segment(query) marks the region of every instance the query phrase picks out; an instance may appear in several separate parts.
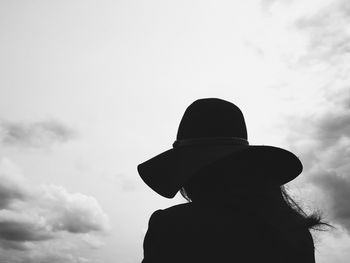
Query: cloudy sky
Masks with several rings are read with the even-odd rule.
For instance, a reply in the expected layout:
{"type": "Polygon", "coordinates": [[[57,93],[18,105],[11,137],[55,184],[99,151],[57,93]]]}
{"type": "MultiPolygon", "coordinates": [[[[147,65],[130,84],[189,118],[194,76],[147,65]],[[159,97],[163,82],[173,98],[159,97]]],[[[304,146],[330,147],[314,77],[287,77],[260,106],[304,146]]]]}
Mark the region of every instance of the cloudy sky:
{"type": "Polygon", "coordinates": [[[186,107],[197,98],[218,97],[235,102],[245,114],[251,144],[266,144],[284,147],[296,153],[304,163],[304,173],[289,185],[290,190],[304,206],[322,210],[327,218],[337,229],[326,233],[314,233],[317,260],[321,263],[346,263],[350,255],[350,149],[350,26],[350,2],[346,0],[316,0],[178,1],[130,0],[126,1],[54,0],[12,1],[0,0],[0,262],[16,263],[29,262],[56,262],[137,263],[142,259],[142,243],[149,217],[154,210],[167,207],[184,201],[180,196],[170,201],[158,196],[140,180],[136,171],[137,164],[171,147],[176,135],[177,126],[186,107]]]}

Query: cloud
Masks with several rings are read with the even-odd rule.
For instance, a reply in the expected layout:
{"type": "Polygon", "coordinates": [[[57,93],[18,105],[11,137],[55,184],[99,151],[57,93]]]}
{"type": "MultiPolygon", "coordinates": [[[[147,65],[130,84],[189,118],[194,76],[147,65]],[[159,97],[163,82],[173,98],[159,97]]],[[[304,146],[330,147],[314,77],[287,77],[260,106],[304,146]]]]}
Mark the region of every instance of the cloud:
{"type": "Polygon", "coordinates": [[[127,175],[122,173],[117,173],[119,174],[113,175],[112,174],[110,178],[113,183],[116,184],[119,189],[124,192],[134,192],[137,188],[138,186],[137,181],[132,178],[128,177],[127,175]]]}
{"type": "Polygon", "coordinates": [[[31,252],[25,251],[19,251],[15,254],[0,250],[0,262],[13,263],[71,263],[82,263],[95,262],[91,260],[73,253],[66,253],[53,250],[50,248],[44,248],[47,249],[44,254],[42,251],[29,251],[31,252]]]}
{"type": "Polygon", "coordinates": [[[293,0],[261,0],[261,2],[260,3],[263,9],[267,9],[276,4],[291,4],[295,1],[293,0]]]}
{"type": "MultiPolygon", "coordinates": [[[[332,62],[330,63],[338,62],[345,59],[344,56],[350,54],[350,31],[347,29],[350,21],[350,2],[346,0],[339,0],[337,1],[332,1],[318,12],[310,17],[306,16],[299,19],[295,22],[295,26],[300,30],[307,34],[309,39],[307,56],[307,60],[322,62],[332,62]]],[[[306,62],[305,58],[302,62],[306,62]]]]}
{"type": "Polygon", "coordinates": [[[45,219],[37,215],[33,216],[17,211],[4,209],[0,211],[0,239],[7,241],[15,241],[19,242],[28,241],[36,241],[47,240],[53,238],[53,233],[50,233],[49,228],[45,223],[45,219]]]}
{"type": "Polygon", "coordinates": [[[315,131],[315,138],[322,142],[322,146],[328,148],[333,146],[337,144],[340,140],[349,138],[350,132],[350,109],[345,109],[340,112],[330,112],[326,114],[316,121],[315,125],[317,128],[315,131]]]}
{"type": "Polygon", "coordinates": [[[109,228],[109,223],[107,215],[103,211],[94,197],[88,196],[78,193],[70,194],[62,187],[51,185],[42,185],[40,193],[40,201],[39,199],[40,206],[46,209],[45,214],[48,223],[53,231],[66,231],[72,233],[88,233],[92,231],[107,231],[109,228]]]}
{"type": "MultiPolygon", "coordinates": [[[[350,197],[350,77],[348,73],[350,69],[349,59],[350,51],[350,32],[348,26],[350,22],[350,2],[345,0],[324,0],[319,4],[312,3],[315,8],[301,12],[291,20],[292,27],[301,44],[300,49],[296,54],[296,63],[288,69],[293,71],[295,78],[290,78],[291,83],[295,79],[300,79],[295,88],[298,92],[298,101],[305,101],[298,110],[294,110],[293,117],[287,115],[285,124],[288,130],[287,142],[290,149],[298,155],[304,164],[304,174],[290,184],[294,189],[299,190],[305,195],[303,200],[310,200],[314,206],[319,207],[323,212],[327,220],[349,233],[350,233],[350,207],[348,203],[350,197]],[[298,86],[303,88],[298,90],[298,86]]],[[[294,5],[298,5],[297,1],[290,6],[292,10],[294,5]]],[[[307,1],[298,3],[307,3],[307,1]]]]}
{"type": "Polygon", "coordinates": [[[79,243],[82,247],[97,248],[103,244],[94,236],[98,233],[105,233],[109,231],[110,225],[108,217],[94,197],[78,193],[70,193],[63,186],[49,185],[31,186],[21,174],[18,168],[8,159],[2,159],[0,162],[0,196],[5,199],[1,201],[0,214],[0,254],[9,258],[7,261],[2,261],[0,255],[0,262],[78,262],[83,262],[73,248],[75,243],[79,243]],[[65,241],[68,248],[66,255],[70,253],[74,254],[74,260],[59,255],[65,241]],[[19,255],[15,258],[23,258],[23,261],[18,261],[10,255],[19,255]],[[46,247],[50,247],[50,251],[45,250],[46,247]],[[57,244],[53,247],[52,248],[52,244],[57,244]]]}
{"type": "MultiPolygon", "coordinates": [[[[293,132],[288,139],[290,145],[300,156],[305,166],[304,174],[305,172],[304,181],[314,187],[318,194],[317,198],[322,200],[322,206],[329,218],[334,223],[340,225],[350,233],[350,206],[347,204],[350,199],[350,111],[347,99],[343,99],[343,103],[328,101],[327,111],[315,113],[313,115],[305,116],[299,119],[293,119],[289,124],[293,132]]],[[[346,98],[350,91],[349,89],[343,89],[344,98],[346,98]]]]}
{"type": "Polygon", "coordinates": [[[30,123],[22,122],[8,122],[8,121],[0,123],[0,139],[2,143],[7,146],[18,146],[36,148],[46,147],[50,146],[55,143],[61,143],[66,142],[75,137],[77,135],[73,130],[58,122],[53,120],[37,122],[30,123]]]}
{"type": "Polygon", "coordinates": [[[2,159],[0,162],[0,209],[8,208],[14,200],[25,200],[29,195],[30,190],[26,187],[26,183],[23,177],[21,176],[19,171],[16,166],[13,165],[12,162],[7,159],[2,159]]]}
{"type": "Polygon", "coordinates": [[[319,173],[313,178],[312,182],[321,189],[328,198],[328,206],[332,215],[334,221],[342,225],[350,234],[350,210],[349,206],[350,194],[350,177],[345,177],[335,172],[328,172],[323,174],[319,173]]]}
{"type": "Polygon", "coordinates": [[[21,242],[6,240],[0,240],[0,252],[1,250],[1,249],[7,251],[11,251],[15,250],[22,251],[27,251],[33,248],[33,243],[29,242],[21,242]]]}

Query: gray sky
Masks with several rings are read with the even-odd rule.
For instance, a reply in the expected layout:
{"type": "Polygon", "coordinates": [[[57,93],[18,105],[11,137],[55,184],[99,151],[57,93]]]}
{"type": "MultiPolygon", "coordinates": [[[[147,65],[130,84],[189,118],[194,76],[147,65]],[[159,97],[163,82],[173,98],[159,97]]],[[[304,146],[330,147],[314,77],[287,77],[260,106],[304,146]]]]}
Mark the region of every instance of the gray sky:
{"type": "Polygon", "coordinates": [[[299,1],[293,0],[203,1],[12,1],[0,0],[0,262],[58,262],[135,263],[142,259],[142,243],[150,214],[154,211],[184,201],[178,196],[173,200],[166,200],[152,192],[139,178],[136,171],[137,164],[171,147],[181,117],[186,107],[197,98],[218,97],[235,102],[243,110],[247,123],[250,143],[274,145],[287,148],[296,153],[304,163],[305,172],[289,186],[308,205],[321,208],[328,219],[338,227],[336,231],[315,234],[317,262],[346,263],[349,257],[350,212],[347,203],[350,191],[349,163],[350,125],[349,35],[350,5],[346,0],[299,1]]]}

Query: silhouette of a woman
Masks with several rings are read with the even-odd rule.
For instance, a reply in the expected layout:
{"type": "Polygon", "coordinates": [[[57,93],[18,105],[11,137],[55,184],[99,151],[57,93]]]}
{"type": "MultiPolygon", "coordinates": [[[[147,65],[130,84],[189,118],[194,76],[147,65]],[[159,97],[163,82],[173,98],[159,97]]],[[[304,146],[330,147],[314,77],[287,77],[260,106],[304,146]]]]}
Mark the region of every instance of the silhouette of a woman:
{"type": "Polygon", "coordinates": [[[144,240],[144,256],[143,263],[232,262],[245,263],[258,262],[281,263],[315,263],[313,240],[309,230],[323,224],[318,215],[307,215],[286,192],[283,185],[297,177],[302,171],[302,163],[293,153],[277,147],[260,145],[249,145],[244,117],[239,108],[232,103],[219,99],[210,98],[197,100],[188,107],[180,123],[176,140],[172,149],[162,153],[138,166],[139,174],[148,186],[164,197],[171,198],[179,191],[189,202],[153,212],[149,222],[149,227],[144,240]]]}

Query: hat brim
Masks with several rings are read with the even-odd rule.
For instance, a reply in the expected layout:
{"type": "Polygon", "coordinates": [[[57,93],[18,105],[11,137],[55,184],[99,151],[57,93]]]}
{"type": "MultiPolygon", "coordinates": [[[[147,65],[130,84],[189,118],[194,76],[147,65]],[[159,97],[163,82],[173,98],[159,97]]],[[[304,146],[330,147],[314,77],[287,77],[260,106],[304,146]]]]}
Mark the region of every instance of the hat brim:
{"type": "Polygon", "coordinates": [[[238,146],[226,145],[199,145],[201,146],[181,147],[168,150],[138,165],[137,169],[144,182],[152,189],[159,194],[167,198],[173,198],[180,189],[196,172],[205,167],[225,158],[229,159],[232,163],[232,166],[235,173],[241,173],[243,172],[249,176],[258,176],[275,184],[282,185],[296,178],[302,172],[303,166],[299,159],[292,153],[284,149],[272,146],[258,145],[242,145],[238,146]]]}

